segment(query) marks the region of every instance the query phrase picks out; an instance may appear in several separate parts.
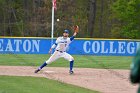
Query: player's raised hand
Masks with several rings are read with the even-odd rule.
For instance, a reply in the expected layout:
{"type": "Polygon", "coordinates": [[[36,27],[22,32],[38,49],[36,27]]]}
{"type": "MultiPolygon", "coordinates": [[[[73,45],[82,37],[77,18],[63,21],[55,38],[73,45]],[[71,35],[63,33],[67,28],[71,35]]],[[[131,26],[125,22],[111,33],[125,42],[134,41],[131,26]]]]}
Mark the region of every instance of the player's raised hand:
{"type": "Polygon", "coordinates": [[[79,27],[80,26],[77,25],[73,26],[74,33],[73,36],[76,36],[79,31],[79,27]]]}
{"type": "Polygon", "coordinates": [[[73,25],[74,32],[78,33],[79,31],[79,27],[80,26],[76,25],[74,27],[73,25]]]}

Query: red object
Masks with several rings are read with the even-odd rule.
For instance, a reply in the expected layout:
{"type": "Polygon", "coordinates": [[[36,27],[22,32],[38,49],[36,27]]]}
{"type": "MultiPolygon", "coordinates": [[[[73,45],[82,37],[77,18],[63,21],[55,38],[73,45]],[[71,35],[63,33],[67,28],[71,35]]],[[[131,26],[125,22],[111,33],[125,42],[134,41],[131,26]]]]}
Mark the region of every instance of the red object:
{"type": "Polygon", "coordinates": [[[54,0],[52,1],[54,9],[56,10],[57,8],[56,4],[56,0],[54,0]]]}

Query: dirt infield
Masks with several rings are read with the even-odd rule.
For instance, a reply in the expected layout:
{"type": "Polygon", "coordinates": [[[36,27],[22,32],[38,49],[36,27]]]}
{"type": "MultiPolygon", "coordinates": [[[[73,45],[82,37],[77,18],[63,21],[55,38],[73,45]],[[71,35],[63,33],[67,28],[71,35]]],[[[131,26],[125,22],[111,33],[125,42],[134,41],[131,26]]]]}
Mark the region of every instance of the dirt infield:
{"type": "Polygon", "coordinates": [[[130,84],[128,77],[129,77],[129,71],[127,70],[118,70],[100,69],[82,68],[75,68],[75,72],[74,75],[69,75],[68,70],[68,68],[49,67],[43,69],[40,73],[36,74],[34,74],[35,67],[23,66],[0,66],[0,75],[18,76],[28,76],[41,77],[45,77],[47,78],[56,80],[67,83],[79,86],[94,90],[100,91],[102,93],[136,93],[137,87],[139,86],[134,86],[130,84]]]}

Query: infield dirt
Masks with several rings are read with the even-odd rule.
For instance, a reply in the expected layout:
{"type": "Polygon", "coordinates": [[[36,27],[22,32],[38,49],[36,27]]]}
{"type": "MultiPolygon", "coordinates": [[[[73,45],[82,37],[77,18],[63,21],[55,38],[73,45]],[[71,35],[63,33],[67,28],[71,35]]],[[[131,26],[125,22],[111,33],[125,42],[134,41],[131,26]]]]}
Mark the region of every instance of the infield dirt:
{"type": "Polygon", "coordinates": [[[43,77],[55,80],[66,83],[75,85],[86,88],[93,90],[96,90],[101,92],[102,93],[136,93],[137,89],[138,86],[135,86],[130,83],[129,78],[129,70],[119,70],[105,69],[101,69],[83,68],[76,68],[74,69],[75,73],[73,75],[69,75],[68,71],[70,70],[68,68],[52,67],[47,67],[43,69],[40,73],[35,74],[34,71],[36,68],[37,67],[21,66],[0,66],[0,75],[17,76],[28,76],[39,77],[43,77]]]}

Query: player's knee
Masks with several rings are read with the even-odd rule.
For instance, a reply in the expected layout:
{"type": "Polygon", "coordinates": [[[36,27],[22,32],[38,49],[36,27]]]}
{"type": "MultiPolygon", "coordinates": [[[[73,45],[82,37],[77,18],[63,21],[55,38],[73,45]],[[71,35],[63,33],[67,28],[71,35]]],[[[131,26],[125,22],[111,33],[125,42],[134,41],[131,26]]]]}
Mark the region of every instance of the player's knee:
{"type": "Polygon", "coordinates": [[[74,61],[74,58],[72,56],[69,61],[74,61]]]}
{"type": "Polygon", "coordinates": [[[48,60],[47,59],[46,64],[50,64],[52,62],[48,60]]]}

